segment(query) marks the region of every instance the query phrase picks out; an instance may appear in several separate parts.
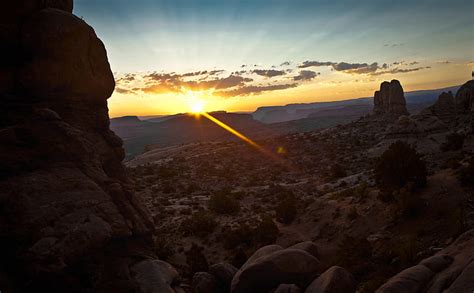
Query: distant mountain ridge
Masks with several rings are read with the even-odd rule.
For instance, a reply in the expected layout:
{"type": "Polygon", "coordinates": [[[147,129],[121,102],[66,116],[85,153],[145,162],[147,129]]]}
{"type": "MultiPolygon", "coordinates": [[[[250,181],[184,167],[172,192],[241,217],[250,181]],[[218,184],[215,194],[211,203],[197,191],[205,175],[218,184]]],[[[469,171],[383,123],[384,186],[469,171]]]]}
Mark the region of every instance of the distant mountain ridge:
{"type": "MultiPolygon", "coordinates": [[[[354,106],[358,108],[361,106],[366,106],[369,108],[366,114],[370,113],[373,102],[373,97],[365,97],[339,101],[325,102],[303,103],[290,104],[283,106],[268,106],[260,107],[251,115],[257,120],[267,124],[283,122],[307,118],[310,118],[310,114],[314,119],[317,115],[312,115],[316,113],[322,108],[330,109],[330,108],[334,109],[338,107],[346,107],[354,106]]],[[[410,92],[406,92],[405,95],[408,110],[412,113],[416,113],[435,102],[437,98],[443,91],[447,92],[448,91],[456,92],[461,86],[454,86],[445,88],[430,90],[423,90],[410,92]]]]}
{"type": "MultiPolygon", "coordinates": [[[[270,136],[309,131],[316,129],[330,127],[351,122],[371,113],[373,108],[373,98],[359,98],[350,100],[327,102],[320,102],[305,104],[291,104],[284,106],[272,106],[260,107],[253,113],[230,113],[223,111],[211,113],[213,116],[253,139],[259,139],[270,136]]],[[[126,158],[129,159],[143,152],[147,146],[164,147],[195,142],[210,141],[227,141],[236,140],[237,138],[204,117],[198,119],[192,114],[176,114],[167,116],[149,116],[142,119],[136,116],[126,116],[111,119],[110,128],[123,139],[126,152],[126,158]]],[[[408,110],[413,115],[434,104],[440,94],[449,91],[456,92],[461,86],[457,86],[440,89],[406,92],[405,96],[408,110]]]]}

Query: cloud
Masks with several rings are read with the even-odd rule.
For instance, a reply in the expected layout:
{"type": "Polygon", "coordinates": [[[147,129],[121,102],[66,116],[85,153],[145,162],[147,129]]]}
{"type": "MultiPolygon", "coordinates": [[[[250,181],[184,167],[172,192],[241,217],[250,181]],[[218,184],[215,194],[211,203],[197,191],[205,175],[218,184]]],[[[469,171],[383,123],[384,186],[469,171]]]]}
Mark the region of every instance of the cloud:
{"type": "Polygon", "coordinates": [[[294,80],[297,81],[306,81],[311,80],[321,74],[313,71],[307,70],[301,70],[298,75],[293,77],[294,80]]]}
{"type": "Polygon", "coordinates": [[[406,45],[403,43],[388,43],[383,45],[385,47],[398,47],[406,45]]]}
{"type": "Polygon", "coordinates": [[[334,68],[332,70],[353,74],[365,74],[377,71],[378,70],[385,69],[389,68],[387,64],[380,65],[376,62],[372,63],[373,64],[362,63],[332,62],[310,61],[305,61],[297,67],[301,68],[316,67],[320,67],[325,66],[334,68]]]}
{"type": "Polygon", "coordinates": [[[450,64],[451,62],[447,60],[440,60],[442,61],[438,61],[435,63],[440,64],[450,64]]]}
{"type": "Polygon", "coordinates": [[[257,70],[252,70],[251,72],[261,76],[268,77],[268,78],[285,75],[286,73],[286,72],[282,70],[278,70],[270,69],[271,70],[255,69],[257,70]]]}
{"type": "Polygon", "coordinates": [[[297,87],[299,85],[296,83],[292,83],[292,84],[270,85],[260,86],[262,85],[253,85],[245,86],[235,89],[231,90],[221,91],[215,92],[215,94],[222,97],[245,96],[253,95],[257,95],[263,92],[271,91],[288,89],[297,87]]]}
{"type": "Polygon", "coordinates": [[[330,66],[331,66],[337,63],[332,62],[328,62],[312,61],[311,61],[305,61],[297,67],[302,68],[315,67],[330,66]]]}
{"type": "Polygon", "coordinates": [[[286,61],[282,63],[281,62],[280,67],[289,66],[291,65],[291,62],[290,61],[286,61]]]}
{"type": "Polygon", "coordinates": [[[422,67],[403,69],[397,68],[390,70],[382,71],[371,73],[369,74],[372,76],[376,76],[386,74],[393,74],[402,73],[406,73],[423,70],[425,69],[429,69],[432,67],[428,66],[425,66],[427,67],[422,67]]]}
{"type": "Polygon", "coordinates": [[[115,92],[122,94],[134,94],[134,91],[133,90],[123,89],[125,88],[116,87],[115,90],[115,92]]]}
{"type": "Polygon", "coordinates": [[[147,86],[139,89],[146,93],[162,93],[169,92],[178,93],[189,90],[196,90],[221,89],[226,89],[239,86],[243,86],[245,83],[253,81],[253,79],[231,74],[227,77],[223,78],[217,78],[209,80],[189,81],[181,79],[183,77],[194,76],[196,75],[189,75],[185,74],[181,75],[171,74],[153,73],[146,76],[149,81],[147,86]]]}

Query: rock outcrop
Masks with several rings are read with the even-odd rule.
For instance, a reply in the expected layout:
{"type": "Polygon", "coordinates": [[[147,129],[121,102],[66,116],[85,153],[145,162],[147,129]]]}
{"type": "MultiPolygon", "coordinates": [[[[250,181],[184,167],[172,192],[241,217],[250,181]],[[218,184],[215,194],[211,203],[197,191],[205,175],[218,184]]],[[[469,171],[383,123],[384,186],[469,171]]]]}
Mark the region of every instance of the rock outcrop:
{"type": "Polygon", "coordinates": [[[457,91],[455,99],[456,105],[456,112],[459,113],[468,113],[474,111],[474,80],[470,80],[461,86],[461,88],[457,91]]]}
{"type": "Polygon", "coordinates": [[[380,293],[397,292],[428,292],[432,293],[439,292],[472,292],[474,285],[474,230],[470,230],[462,235],[452,244],[435,255],[422,261],[416,266],[406,269],[390,279],[390,280],[379,288],[376,292],[380,293]]]}
{"type": "Polygon", "coordinates": [[[3,287],[16,291],[64,292],[95,291],[139,291],[146,277],[136,265],[134,273],[130,268],[142,260],[155,257],[149,248],[153,225],[148,213],[131,190],[121,161],[124,157],[122,142],[109,128],[107,101],[114,88],[114,80],[103,43],[98,39],[93,29],[82,20],[72,14],[72,0],[33,0],[15,1],[9,0],[3,3],[0,15],[0,194],[1,259],[0,278],[3,287]],[[140,282],[133,278],[136,272],[140,282]]]}
{"type": "Polygon", "coordinates": [[[453,94],[450,92],[443,92],[438,98],[434,105],[428,108],[431,112],[434,115],[443,120],[451,120],[452,118],[456,113],[456,109],[455,100],[453,94]]]}
{"type": "Polygon", "coordinates": [[[308,287],[304,293],[333,293],[337,292],[354,293],[356,290],[357,284],[352,274],[346,270],[340,267],[333,266],[312,282],[308,287]]]}
{"type": "Polygon", "coordinates": [[[403,88],[398,80],[393,80],[390,82],[385,81],[380,85],[380,90],[375,92],[374,97],[374,106],[373,113],[379,115],[385,115],[397,118],[403,115],[408,115],[408,111],[407,111],[403,88]]]}

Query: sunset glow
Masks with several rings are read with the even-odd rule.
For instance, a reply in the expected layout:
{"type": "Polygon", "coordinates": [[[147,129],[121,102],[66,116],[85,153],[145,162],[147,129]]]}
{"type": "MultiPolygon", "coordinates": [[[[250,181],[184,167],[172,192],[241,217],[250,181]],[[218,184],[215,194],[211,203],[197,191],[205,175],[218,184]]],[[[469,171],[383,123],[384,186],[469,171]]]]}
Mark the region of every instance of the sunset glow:
{"type": "Polygon", "coordinates": [[[84,0],[76,2],[75,11],[93,26],[106,45],[109,58],[116,80],[115,92],[109,100],[110,116],[170,114],[201,110],[201,102],[190,106],[187,100],[188,90],[194,93],[207,92],[203,98],[205,111],[255,111],[257,107],[265,106],[340,100],[373,96],[374,89],[385,79],[399,79],[407,91],[434,89],[459,85],[470,78],[474,59],[474,48],[472,5],[460,0],[446,1],[361,1],[352,10],[353,1],[311,1],[305,0],[283,1],[181,1],[116,1],[113,12],[109,10],[110,0],[98,1],[84,0]]]}

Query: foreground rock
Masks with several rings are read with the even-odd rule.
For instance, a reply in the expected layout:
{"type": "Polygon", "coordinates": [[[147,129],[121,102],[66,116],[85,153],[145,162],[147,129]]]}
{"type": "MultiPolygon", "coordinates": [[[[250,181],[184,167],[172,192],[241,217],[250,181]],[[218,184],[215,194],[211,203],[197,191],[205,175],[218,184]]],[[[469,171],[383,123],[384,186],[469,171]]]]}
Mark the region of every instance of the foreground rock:
{"type": "Polygon", "coordinates": [[[91,27],[72,13],[72,0],[44,1],[40,0],[8,1],[3,2],[0,17],[0,135],[0,208],[2,212],[0,219],[1,243],[0,256],[2,260],[1,279],[17,291],[61,292],[80,291],[138,291],[152,278],[162,279],[162,271],[156,269],[156,264],[139,262],[154,256],[150,247],[153,225],[148,213],[132,192],[121,161],[124,157],[121,140],[109,128],[107,101],[114,88],[114,79],[108,62],[105,48],[91,27]],[[146,264],[156,273],[140,268],[146,264]]]}
{"type": "Polygon", "coordinates": [[[380,293],[397,292],[464,292],[468,293],[472,292],[474,285],[474,230],[470,230],[462,235],[451,245],[434,256],[424,260],[418,265],[405,270],[393,277],[376,291],[380,293]]]}
{"type": "Polygon", "coordinates": [[[198,272],[196,273],[195,273],[192,280],[192,284],[193,292],[198,293],[204,293],[223,292],[227,292],[222,290],[219,287],[218,281],[213,275],[206,272],[198,272]]]}
{"type": "Polygon", "coordinates": [[[232,280],[235,274],[237,273],[238,269],[233,266],[233,265],[226,263],[220,263],[212,265],[209,269],[209,273],[213,275],[217,280],[219,284],[219,287],[225,292],[229,292],[232,280]]]}
{"type": "Polygon", "coordinates": [[[145,260],[131,267],[131,271],[133,276],[135,280],[138,284],[140,292],[159,293],[174,293],[175,291],[171,288],[171,284],[177,279],[178,273],[172,266],[165,262],[158,260],[145,260]]]}
{"type": "Polygon", "coordinates": [[[337,293],[341,292],[348,293],[355,292],[357,285],[355,280],[351,273],[341,267],[333,266],[312,282],[308,287],[304,293],[337,293]]]}
{"type": "Polygon", "coordinates": [[[274,288],[281,284],[294,284],[301,288],[305,288],[314,278],[320,270],[320,262],[314,257],[305,251],[297,249],[284,249],[271,252],[262,256],[252,258],[237,272],[232,281],[231,291],[235,293],[242,292],[260,292],[274,288]]]}

